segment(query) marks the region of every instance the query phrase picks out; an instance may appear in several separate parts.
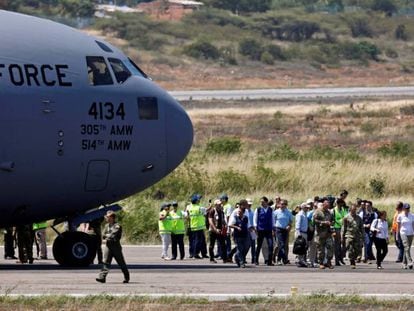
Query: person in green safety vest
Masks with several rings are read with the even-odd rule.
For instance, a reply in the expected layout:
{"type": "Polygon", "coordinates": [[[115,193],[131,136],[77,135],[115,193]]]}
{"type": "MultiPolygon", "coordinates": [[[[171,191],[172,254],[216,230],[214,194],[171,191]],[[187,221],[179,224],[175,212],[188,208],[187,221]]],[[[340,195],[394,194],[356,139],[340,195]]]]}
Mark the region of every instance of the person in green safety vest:
{"type": "Polygon", "coordinates": [[[162,243],[162,251],[161,258],[165,260],[169,260],[171,259],[168,255],[168,251],[171,241],[172,223],[172,219],[170,215],[170,210],[171,204],[169,203],[163,203],[160,209],[158,227],[159,225],[159,233],[161,237],[162,243]]]}
{"type": "Polygon", "coordinates": [[[341,236],[341,231],[343,223],[343,220],[348,213],[348,212],[345,208],[345,201],[339,197],[336,201],[336,205],[332,212],[333,216],[334,237],[335,257],[335,265],[338,266],[345,265],[344,259],[345,255],[346,249],[345,245],[343,245],[343,240],[341,236]]]}
{"type": "Polygon", "coordinates": [[[186,213],[189,220],[189,227],[190,225],[189,235],[190,245],[189,250],[190,254],[190,258],[200,259],[204,258],[208,258],[204,232],[205,227],[206,229],[205,217],[206,209],[200,205],[200,201],[202,196],[198,194],[194,194],[191,198],[191,204],[187,205],[186,209],[186,213]],[[202,256],[199,254],[202,253],[202,256]]]}
{"type": "Polygon", "coordinates": [[[35,223],[33,225],[34,236],[35,234],[35,240],[37,248],[37,259],[41,259],[46,260],[47,258],[47,250],[46,233],[46,229],[48,225],[46,221],[43,222],[35,223]]]}
{"type": "Polygon", "coordinates": [[[178,209],[178,203],[175,201],[171,202],[173,210],[169,212],[172,219],[171,245],[172,243],[172,255],[171,260],[176,260],[177,256],[177,245],[180,253],[180,260],[183,260],[185,256],[184,243],[184,235],[186,231],[185,224],[185,216],[184,212],[178,209]]]}

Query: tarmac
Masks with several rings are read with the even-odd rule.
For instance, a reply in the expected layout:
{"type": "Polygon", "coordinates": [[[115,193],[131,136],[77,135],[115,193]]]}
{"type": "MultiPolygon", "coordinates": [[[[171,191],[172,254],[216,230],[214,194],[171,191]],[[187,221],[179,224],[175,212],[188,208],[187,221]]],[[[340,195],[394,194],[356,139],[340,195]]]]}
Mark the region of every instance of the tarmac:
{"type": "Polygon", "coordinates": [[[104,285],[95,281],[100,269],[100,265],[92,265],[87,268],[68,269],[60,267],[53,259],[37,260],[32,264],[20,264],[13,260],[0,259],[0,295],[16,296],[61,295],[77,296],[81,297],[90,295],[141,296],[159,297],[168,296],[202,297],[212,300],[223,300],[233,298],[262,297],[288,297],[293,294],[311,295],[316,294],[357,295],[375,297],[382,299],[414,298],[414,270],[403,270],[400,263],[395,263],[396,255],[396,247],[391,247],[381,270],[376,270],[376,264],[360,263],[355,270],[351,270],[349,264],[331,270],[315,268],[299,268],[294,265],[294,255],[290,254],[289,258],[292,264],[281,266],[265,266],[262,259],[260,266],[248,264],[246,268],[238,268],[236,264],[210,263],[208,259],[190,259],[167,261],[160,258],[161,246],[123,246],[124,253],[131,275],[130,284],[122,284],[123,276],[117,265],[114,264],[104,285]]]}

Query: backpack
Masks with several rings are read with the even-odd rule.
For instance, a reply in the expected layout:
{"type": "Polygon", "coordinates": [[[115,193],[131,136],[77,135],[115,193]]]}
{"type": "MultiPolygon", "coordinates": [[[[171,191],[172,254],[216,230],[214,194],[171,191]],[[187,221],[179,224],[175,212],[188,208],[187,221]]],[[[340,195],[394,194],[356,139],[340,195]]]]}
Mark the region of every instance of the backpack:
{"type": "Polygon", "coordinates": [[[297,255],[302,255],[306,254],[307,247],[307,243],[306,239],[302,236],[299,236],[295,239],[293,247],[293,253],[297,255]]]}

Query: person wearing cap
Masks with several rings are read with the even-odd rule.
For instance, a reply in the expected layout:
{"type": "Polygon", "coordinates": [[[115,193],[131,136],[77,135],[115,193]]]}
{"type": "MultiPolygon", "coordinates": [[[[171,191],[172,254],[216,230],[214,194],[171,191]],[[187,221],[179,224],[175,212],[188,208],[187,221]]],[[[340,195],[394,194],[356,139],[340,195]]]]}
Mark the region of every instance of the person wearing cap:
{"type": "Polygon", "coordinates": [[[161,258],[165,260],[170,260],[170,257],[168,255],[168,251],[171,240],[172,224],[173,226],[172,218],[170,215],[170,210],[171,204],[169,203],[163,203],[160,209],[158,225],[159,229],[159,233],[162,241],[162,251],[161,258]]]}
{"type": "Polygon", "coordinates": [[[128,283],[130,279],[130,275],[126,264],[123,256],[122,249],[120,242],[122,235],[122,226],[116,222],[116,215],[112,210],[108,210],[106,214],[105,219],[107,222],[103,231],[103,239],[105,242],[105,246],[103,252],[103,266],[96,281],[101,283],[105,283],[107,275],[108,275],[113,257],[117,263],[120,267],[124,275],[124,279],[123,283],[128,283]]]}
{"type": "Polygon", "coordinates": [[[361,252],[363,244],[364,238],[364,230],[363,221],[357,213],[358,206],[354,203],[349,210],[348,215],[343,218],[342,230],[341,235],[343,242],[346,246],[348,252],[348,256],[350,261],[350,265],[351,269],[356,269],[356,261],[361,252]]]}
{"type": "Polygon", "coordinates": [[[191,198],[191,203],[186,208],[186,212],[188,216],[189,220],[190,234],[190,248],[189,250],[190,254],[190,258],[201,259],[203,257],[207,257],[206,243],[205,240],[204,229],[206,228],[205,213],[206,209],[200,205],[200,201],[202,196],[198,194],[194,194],[191,198]],[[201,258],[200,253],[203,253],[201,258]]]}
{"type": "Polygon", "coordinates": [[[316,229],[315,240],[317,247],[319,267],[321,269],[325,269],[325,267],[332,269],[334,268],[331,263],[331,260],[333,256],[333,245],[332,232],[331,227],[333,223],[332,215],[329,209],[330,205],[329,199],[325,198],[322,204],[322,208],[319,208],[314,212],[313,217],[316,229]],[[326,253],[326,264],[324,266],[325,254],[326,253]]]}
{"type": "Polygon", "coordinates": [[[185,256],[184,242],[185,228],[185,215],[183,211],[178,209],[178,204],[175,200],[170,204],[172,204],[173,210],[169,212],[172,220],[171,243],[172,247],[172,255],[171,260],[175,260],[177,257],[177,245],[180,253],[180,260],[183,260],[185,256]]]}
{"type": "Polygon", "coordinates": [[[410,211],[410,204],[404,202],[402,211],[397,218],[398,228],[398,232],[400,233],[404,248],[403,264],[402,266],[404,270],[408,268],[413,269],[413,261],[410,252],[414,234],[414,215],[410,211]]]}
{"type": "MultiPolygon", "coordinates": [[[[295,219],[295,239],[296,239],[300,236],[302,236],[308,243],[307,235],[308,237],[307,231],[308,233],[308,225],[307,212],[308,206],[305,202],[300,205],[300,210],[298,214],[296,214],[295,219]]],[[[297,266],[300,267],[307,267],[306,260],[306,251],[305,254],[297,256],[297,266]]]]}
{"type": "MultiPolygon", "coordinates": [[[[252,230],[251,230],[249,235],[250,237],[250,246],[251,262],[253,265],[256,261],[256,253],[255,255],[256,250],[256,246],[257,234],[252,230]]],[[[249,223],[252,224],[254,223],[253,218],[254,220],[254,212],[251,207],[252,207],[253,202],[252,199],[246,197],[247,205],[245,212],[246,215],[249,219],[249,223]]]]}
{"type": "Polygon", "coordinates": [[[402,211],[403,206],[403,202],[399,201],[398,201],[396,205],[395,212],[393,218],[391,231],[394,237],[395,244],[398,249],[398,253],[396,262],[399,263],[403,261],[404,249],[400,234],[398,230],[398,225],[397,220],[398,216],[402,211]]]}
{"type": "MultiPolygon", "coordinates": [[[[227,227],[225,217],[223,210],[222,201],[218,199],[214,201],[213,207],[209,210],[208,214],[209,230],[209,252],[210,262],[216,263],[214,253],[214,249],[216,240],[220,246],[221,250],[225,250],[225,241],[227,234],[227,227]]],[[[227,251],[222,251],[221,257],[224,263],[227,261],[227,251]]]]}
{"type": "Polygon", "coordinates": [[[345,255],[346,249],[344,245],[342,245],[341,230],[344,217],[348,214],[348,210],[345,207],[345,201],[341,198],[336,199],[336,205],[332,211],[333,215],[333,219],[334,223],[333,226],[335,233],[334,237],[335,251],[335,266],[345,265],[344,259],[345,255]]]}
{"type": "Polygon", "coordinates": [[[268,197],[262,197],[260,203],[262,204],[255,211],[253,220],[254,224],[254,228],[258,235],[257,242],[256,254],[255,258],[256,258],[255,264],[258,265],[259,263],[259,256],[263,242],[266,239],[269,251],[267,261],[267,265],[272,266],[273,264],[272,262],[274,229],[275,225],[274,223],[275,219],[273,216],[273,212],[272,208],[268,204],[268,197]]]}

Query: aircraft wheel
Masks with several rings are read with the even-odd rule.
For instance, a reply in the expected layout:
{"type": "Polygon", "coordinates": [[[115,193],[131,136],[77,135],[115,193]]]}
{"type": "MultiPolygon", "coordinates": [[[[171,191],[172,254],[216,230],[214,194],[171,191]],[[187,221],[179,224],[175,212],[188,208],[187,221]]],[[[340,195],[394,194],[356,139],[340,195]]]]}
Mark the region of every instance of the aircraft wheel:
{"type": "Polygon", "coordinates": [[[60,265],[70,267],[86,267],[93,263],[96,254],[97,246],[96,239],[92,236],[82,232],[69,232],[67,231],[58,236],[55,240],[53,246],[53,255],[55,259],[60,265]]]}

